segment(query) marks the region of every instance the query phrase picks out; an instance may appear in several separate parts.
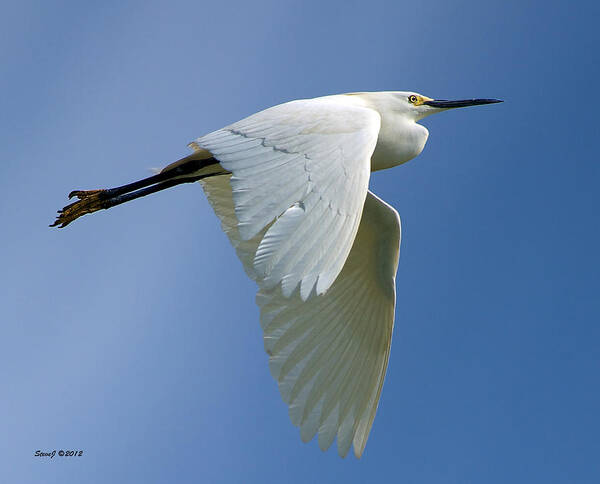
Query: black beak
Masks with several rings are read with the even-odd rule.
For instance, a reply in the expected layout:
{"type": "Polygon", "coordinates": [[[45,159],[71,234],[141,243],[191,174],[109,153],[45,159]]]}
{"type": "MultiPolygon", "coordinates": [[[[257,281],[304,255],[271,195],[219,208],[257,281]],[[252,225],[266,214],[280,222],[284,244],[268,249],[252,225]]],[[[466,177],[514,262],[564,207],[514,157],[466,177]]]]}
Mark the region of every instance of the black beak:
{"type": "Polygon", "coordinates": [[[423,104],[438,108],[454,108],[488,104],[504,102],[502,100],[492,99],[469,99],[467,100],[456,100],[452,101],[446,100],[435,100],[425,101],[423,104]]]}

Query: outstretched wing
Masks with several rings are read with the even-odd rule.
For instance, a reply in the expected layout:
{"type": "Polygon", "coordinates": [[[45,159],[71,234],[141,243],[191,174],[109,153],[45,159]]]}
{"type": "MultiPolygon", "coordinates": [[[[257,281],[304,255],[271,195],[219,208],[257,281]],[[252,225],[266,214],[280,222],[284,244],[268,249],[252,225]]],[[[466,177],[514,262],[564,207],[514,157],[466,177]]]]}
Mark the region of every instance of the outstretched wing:
{"type": "Polygon", "coordinates": [[[233,201],[240,239],[246,241],[263,234],[252,258],[250,272],[261,288],[267,290],[280,286],[283,296],[288,297],[300,286],[300,298],[306,300],[315,287],[316,294],[324,294],[340,272],[351,248],[358,228],[367,191],[370,172],[370,158],[375,148],[380,126],[380,116],[375,110],[350,104],[336,97],[289,102],[266,110],[195,140],[195,146],[208,150],[232,176],[233,201]]]}
{"type": "MultiPolygon", "coordinates": [[[[325,451],[337,436],[339,455],[345,456],[353,442],[356,457],[362,455],[375,415],[388,361],[394,320],[395,292],[395,275],[399,256],[400,226],[398,214],[394,209],[369,192],[366,198],[361,222],[353,245],[342,271],[326,293],[321,295],[312,295],[305,301],[298,292],[287,298],[280,287],[259,289],[256,302],[260,305],[265,348],[270,357],[269,362],[272,374],[278,382],[282,397],[288,405],[292,423],[300,428],[302,441],[310,441],[318,431],[319,446],[325,451]]],[[[243,240],[239,233],[228,177],[220,176],[201,181],[207,196],[249,275],[254,276],[252,258],[268,227],[248,240],[243,240]]]]}

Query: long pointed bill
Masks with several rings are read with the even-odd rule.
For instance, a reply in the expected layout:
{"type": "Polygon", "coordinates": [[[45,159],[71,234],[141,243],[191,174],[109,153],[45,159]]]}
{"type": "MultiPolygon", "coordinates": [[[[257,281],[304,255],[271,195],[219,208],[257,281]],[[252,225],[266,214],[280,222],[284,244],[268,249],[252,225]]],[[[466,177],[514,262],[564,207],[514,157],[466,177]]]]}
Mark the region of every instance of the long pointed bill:
{"type": "Polygon", "coordinates": [[[433,107],[445,109],[464,107],[472,106],[477,105],[481,105],[504,102],[502,100],[492,99],[469,99],[467,100],[429,100],[424,102],[423,104],[433,107]]]}

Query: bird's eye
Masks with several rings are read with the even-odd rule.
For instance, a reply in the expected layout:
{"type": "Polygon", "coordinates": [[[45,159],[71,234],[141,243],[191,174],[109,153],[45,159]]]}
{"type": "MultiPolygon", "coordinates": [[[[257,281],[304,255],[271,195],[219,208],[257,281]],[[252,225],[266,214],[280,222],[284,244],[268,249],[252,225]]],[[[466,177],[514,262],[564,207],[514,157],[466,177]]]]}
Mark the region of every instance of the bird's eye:
{"type": "Polygon", "coordinates": [[[408,98],[409,102],[415,104],[418,100],[417,96],[415,95],[410,95],[408,98]]]}

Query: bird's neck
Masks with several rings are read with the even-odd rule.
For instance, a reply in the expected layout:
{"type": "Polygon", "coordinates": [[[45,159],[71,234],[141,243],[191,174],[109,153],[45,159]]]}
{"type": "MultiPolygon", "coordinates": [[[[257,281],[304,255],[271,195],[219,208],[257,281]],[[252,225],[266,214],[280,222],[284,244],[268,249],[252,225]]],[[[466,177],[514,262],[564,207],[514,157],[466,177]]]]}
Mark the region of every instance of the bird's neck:
{"type": "Polygon", "coordinates": [[[371,171],[376,171],[393,167],[404,163],[419,155],[423,149],[428,137],[428,130],[423,126],[417,123],[406,113],[402,111],[402,105],[398,105],[396,98],[392,92],[376,92],[372,93],[355,93],[331,96],[340,102],[369,108],[379,112],[381,119],[381,125],[376,147],[371,159],[371,171]]]}
{"type": "Polygon", "coordinates": [[[371,171],[376,171],[393,167],[404,163],[419,155],[423,149],[428,137],[428,130],[423,126],[411,120],[407,120],[400,115],[396,115],[389,113],[385,113],[382,117],[381,126],[376,147],[371,159],[371,171]]]}

